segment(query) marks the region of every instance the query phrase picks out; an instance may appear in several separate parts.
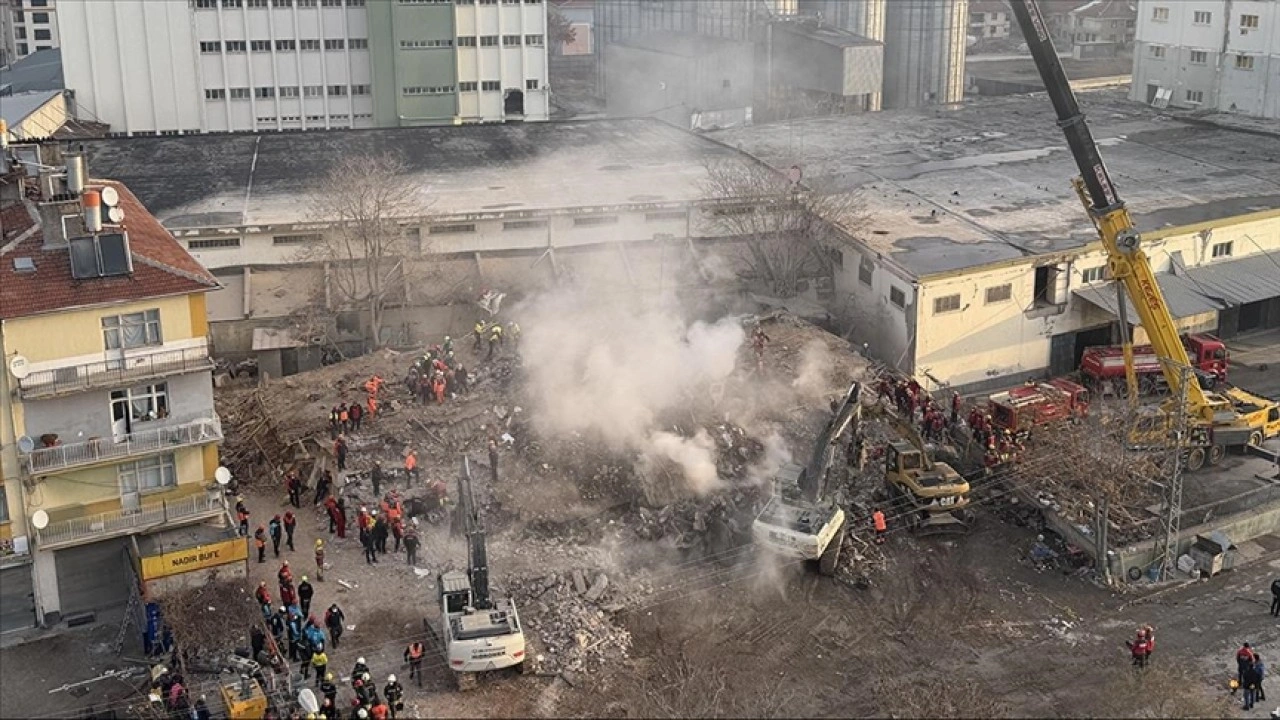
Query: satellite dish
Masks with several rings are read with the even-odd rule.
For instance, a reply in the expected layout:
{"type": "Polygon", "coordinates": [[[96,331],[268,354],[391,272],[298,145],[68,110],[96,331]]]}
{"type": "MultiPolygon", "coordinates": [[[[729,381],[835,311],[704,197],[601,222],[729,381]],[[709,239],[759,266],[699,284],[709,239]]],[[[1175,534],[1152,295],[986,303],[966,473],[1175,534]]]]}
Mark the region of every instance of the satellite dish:
{"type": "Polygon", "coordinates": [[[100,196],[103,204],[110,207],[115,207],[119,202],[119,196],[118,191],[113,187],[107,186],[100,189],[100,196]]]}
{"type": "Polygon", "coordinates": [[[17,442],[19,450],[24,454],[32,452],[35,448],[35,441],[29,436],[24,435],[19,438],[17,442]]]}
{"type": "Polygon", "coordinates": [[[217,483],[224,486],[229,484],[232,478],[232,474],[228,468],[220,466],[215,470],[214,477],[217,483]]]}
{"type": "Polygon", "coordinates": [[[109,207],[107,215],[110,221],[114,224],[120,224],[124,219],[124,213],[122,209],[118,207],[109,207]]]}
{"type": "Polygon", "coordinates": [[[9,366],[10,372],[19,380],[25,379],[29,375],[30,371],[28,360],[22,355],[15,355],[10,359],[9,366]]]}
{"type": "Polygon", "coordinates": [[[298,701],[303,710],[308,713],[318,713],[320,708],[314,693],[311,689],[307,688],[300,691],[298,695],[298,701]]]}
{"type": "Polygon", "coordinates": [[[48,513],[44,510],[36,510],[31,516],[32,525],[37,529],[43,529],[49,525],[49,518],[48,513]]]}

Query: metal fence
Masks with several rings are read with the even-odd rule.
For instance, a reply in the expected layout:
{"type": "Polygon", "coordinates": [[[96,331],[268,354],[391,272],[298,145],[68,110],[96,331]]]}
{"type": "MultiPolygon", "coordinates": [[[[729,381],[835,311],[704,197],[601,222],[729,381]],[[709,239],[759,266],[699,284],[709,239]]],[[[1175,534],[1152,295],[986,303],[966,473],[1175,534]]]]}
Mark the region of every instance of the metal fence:
{"type": "Polygon", "coordinates": [[[83,442],[63,444],[45,448],[39,448],[24,456],[25,464],[29,472],[34,474],[92,464],[106,460],[154,453],[186,446],[220,441],[223,437],[219,419],[215,416],[178,424],[131,433],[118,442],[111,438],[93,438],[83,442]]]}
{"type": "Polygon", "coordinates": [[[195,347],[158,351],[142,355],[130,355],[126,357],[34,372],[19,381],[19,391],[24,399],[81,391],[96,388],[117,386],[126,382],[169,374],[211,370],[214,366],[206,344],[195,347]]]}
{"type": "Polygon", "coordinates": [[[119,510],[74,518],[49,524],[46,528],[35,530],[39,545],[45,547],[90,538],[100,538],[112,535],[133,532],[143,528],[156,527],[175,521],[216,514],[223,510],[223,500],[219,494],[202,493],[186,497],[143,506],[135,510],[119,510]]]}

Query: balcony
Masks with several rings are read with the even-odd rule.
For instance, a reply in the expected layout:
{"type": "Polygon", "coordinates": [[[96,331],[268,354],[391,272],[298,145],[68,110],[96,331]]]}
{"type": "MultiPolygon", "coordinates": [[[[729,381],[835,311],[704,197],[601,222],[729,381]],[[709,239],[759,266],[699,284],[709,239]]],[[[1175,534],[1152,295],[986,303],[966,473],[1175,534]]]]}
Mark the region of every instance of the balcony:
{"type": "Polygon", "coordinates": [[[173,349],[158,348],[151,352],[136,354],[131,353],[123,358],[86,363],[33,372],[18,382],[19,395],[25,400],[48,398],[95,389],[118,387],[135,381],[213,369],[214,364],[209,355],[207,343],[196,347],[173,349]]]}
{"type": "Polygon", "coordinates": [[[86,441],[36,449],[22,456],[24,467],[31,475],[57,472],[192,446],[220,442],[223,437],[219,419],[214,416],[157,428],[136,431],[117,443],[110,438],[92,438],[86,441]]]}
{"type": "Polygon", "coordinates": [[[226,512],[221,495],[216,493],[200,493],[194,495],[150,505],[145,505],[133,511],[119,510],[74,518],[51,523],[43,529],[34,530],[38,547],[48,549],[90,541],[98,541],[117,536],[146,532],[167,525],[189,523],[219,516],[226,512]]]}

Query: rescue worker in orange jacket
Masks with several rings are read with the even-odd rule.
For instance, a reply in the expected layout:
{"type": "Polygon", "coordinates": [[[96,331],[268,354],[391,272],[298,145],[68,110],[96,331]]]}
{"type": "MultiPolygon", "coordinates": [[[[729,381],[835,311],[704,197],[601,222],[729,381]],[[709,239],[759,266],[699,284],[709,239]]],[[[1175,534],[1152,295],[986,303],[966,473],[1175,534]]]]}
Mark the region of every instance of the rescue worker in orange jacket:
{"type": "Polygon", "coordinates": [[[873,527],[875,532],[876,538],[875,542],[878,544],[884,544],[887,532],[887,522],[884,514],[878,507],[872,514],[873,527]]]}

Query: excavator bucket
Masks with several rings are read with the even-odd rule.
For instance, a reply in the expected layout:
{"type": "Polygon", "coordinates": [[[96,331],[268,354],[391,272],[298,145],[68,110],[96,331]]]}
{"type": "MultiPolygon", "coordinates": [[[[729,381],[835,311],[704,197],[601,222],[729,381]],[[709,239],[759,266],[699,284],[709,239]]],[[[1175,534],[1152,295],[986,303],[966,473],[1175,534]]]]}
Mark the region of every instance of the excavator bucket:
{"type": "Polygon", "coordinates": [[[917,535],[924,536],[947,535],[963,535],[969,533],[969,528],[967,524],[953,513],[932,513],[917,529],[917,535]]]}

